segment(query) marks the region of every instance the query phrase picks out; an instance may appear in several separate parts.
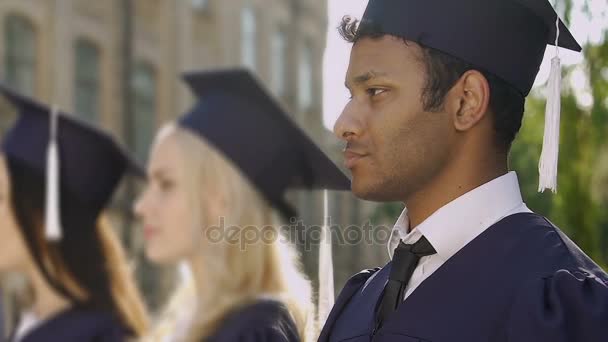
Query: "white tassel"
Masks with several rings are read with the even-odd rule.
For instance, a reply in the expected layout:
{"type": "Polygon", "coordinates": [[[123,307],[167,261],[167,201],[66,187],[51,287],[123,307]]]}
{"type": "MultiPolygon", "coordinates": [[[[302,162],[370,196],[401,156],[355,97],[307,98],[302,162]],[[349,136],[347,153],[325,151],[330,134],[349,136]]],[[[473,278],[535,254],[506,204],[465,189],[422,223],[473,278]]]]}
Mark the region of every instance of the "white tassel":
{"type": "Polygon", "coordinates": [[[318,310],[318,322],[322,325],[326,320],[334,304],[334,288],[332,250],[332,240],[331,231],[329,225],[328,202],[328,191],[324,189],[324,222],[320,244],[319,255],[319,287],[318,310]]]}
{"type": "Polygon", "coordinates": [[[46,186],[46,200],[45,233],[46,239],[50,241],[59,241],[62,237],[62,233],[60,212],[59,169],[60,171],[59,156],[57,141],[58,109],[53,106],[50,118],[50,138],[47,153],[46,186]]]}
{"type": "Polygon", "coordinates": [[[557,184],[558,162],[559,151],[560,129],[561,93],[561,64],[559,54],[558,42],[559,36],[559,16],[556,21],[556,28],[557,26],[555,45],[556,51],[556,55],[551,62],[551,70],[548,83],[547,92],[547,98],[543,144],[541,156],[539,164],[539,193],[549,188],[553,193],[557,193],[557,184]]]}

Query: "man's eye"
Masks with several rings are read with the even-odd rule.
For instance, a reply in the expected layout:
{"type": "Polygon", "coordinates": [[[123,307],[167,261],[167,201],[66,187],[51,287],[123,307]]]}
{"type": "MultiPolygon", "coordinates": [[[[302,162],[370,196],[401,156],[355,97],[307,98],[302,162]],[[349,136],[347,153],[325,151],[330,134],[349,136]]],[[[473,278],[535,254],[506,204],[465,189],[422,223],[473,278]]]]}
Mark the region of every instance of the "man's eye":
{"type": "Polygon", "coordinates": [[[376,96],[381,94],[385,92],[386,90],[387,89],[377,88],[369,88],[368,90],[367,88],[367,93],[371,96],[376,96]]]}

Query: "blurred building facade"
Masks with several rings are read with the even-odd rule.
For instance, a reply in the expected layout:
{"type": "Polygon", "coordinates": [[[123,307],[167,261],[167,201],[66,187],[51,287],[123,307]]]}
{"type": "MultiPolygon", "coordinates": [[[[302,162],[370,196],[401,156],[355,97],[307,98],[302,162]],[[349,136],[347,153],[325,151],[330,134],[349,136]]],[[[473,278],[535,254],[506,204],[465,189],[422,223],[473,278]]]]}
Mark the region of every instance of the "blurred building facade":
{"type": "MultiPolygon", "coordinates": [[[[133,152],[140,161],[145,161],[149,146],[158,126],[188,109],[193,103],[193,99],[178,77],[182,71],[244,66],[253,70],[300,125],[339,163],[339,144],[322,125],[322,64],[327,32],[327,0],[115,0],[94,1],[86,0],[1,0],[0,6],[0,77],[4,82],[47,103],[55,103],[63,109],[111,131],[133,152]]],[[[171,272],[151,268],[141,257],[142,242],[130,212],[130,203],[138,188],[132,184],[123,186],[113,205],[112,216],[129,250],[139,260],[138,275],[151,306],[157,307],[171,287],[171,272]]],[[[363,267],[379,265],[385,258],[384,248],[336,245],[334,251],[336,262],[336,286],[340,288],[349,275],[363,267]]],[[[343,226],[361,223],[374,211],[374,205],[356,200],[351,194],[330,193],[332,223],[343,226]]],[[[305,224],[322,224],[322,192],[289,194],[298,207],[305,224]]],[[[316,279],[316,251],[303,251],[305,270],[316,279]]],[[[5,109],[0,117],[0,131],[9,126],[12,118],[5,109]]]]}

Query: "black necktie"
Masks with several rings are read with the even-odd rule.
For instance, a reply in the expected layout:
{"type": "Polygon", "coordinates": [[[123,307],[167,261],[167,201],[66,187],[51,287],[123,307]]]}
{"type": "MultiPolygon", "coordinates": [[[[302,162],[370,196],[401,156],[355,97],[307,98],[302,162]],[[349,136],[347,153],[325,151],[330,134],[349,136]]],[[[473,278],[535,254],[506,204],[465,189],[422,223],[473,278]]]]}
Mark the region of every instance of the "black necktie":
{"type": "Polygon", "coordinates": [[[384,321],[393,313],[404,299],[405,289],[411,277],[419,262],[421,257],[436,254],[435,250],[428,240],[423,236],[415,244],[405,244],[401,241],[395,250],[393,256],[391,269],[388,282],[384,290],[380,305],[376,314],[376,329],[379,329],[384,321]]]}

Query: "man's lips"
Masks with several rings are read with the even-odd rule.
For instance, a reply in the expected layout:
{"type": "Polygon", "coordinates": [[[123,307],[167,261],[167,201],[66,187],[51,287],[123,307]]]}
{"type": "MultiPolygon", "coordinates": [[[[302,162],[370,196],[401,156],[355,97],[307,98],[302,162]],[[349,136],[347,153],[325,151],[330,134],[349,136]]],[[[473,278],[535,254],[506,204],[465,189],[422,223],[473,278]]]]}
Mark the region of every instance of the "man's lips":
{"type": "Polygon", "coordinates": [[[345,166],[349,169],[351,169],[355,167],[356,163],[360,161],[363,158],[367,156],[367,154],[361,153],[356,152],[347,148],[348,149],[345,149],[343,154],[345,159],[345,166]]]}

